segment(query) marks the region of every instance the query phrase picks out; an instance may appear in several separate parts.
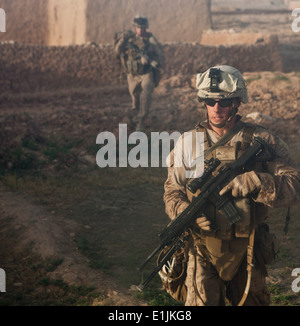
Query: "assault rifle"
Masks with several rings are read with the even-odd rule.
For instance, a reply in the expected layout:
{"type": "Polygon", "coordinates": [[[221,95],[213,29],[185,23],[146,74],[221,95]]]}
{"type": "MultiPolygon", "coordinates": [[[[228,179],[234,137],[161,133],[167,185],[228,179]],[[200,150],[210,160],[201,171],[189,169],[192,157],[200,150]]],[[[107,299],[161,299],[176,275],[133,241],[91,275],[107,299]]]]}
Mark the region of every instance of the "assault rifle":
{"type": "MultiPolygon", "coordinates": [[[[156,267],[145,281],[137,287],[141,292],[144,288],[171,258],[173,255],[183,247],[188,229],[198,216],[204,213],[207,206],[213,204],[217,209],[222,211],[230,224],[238,222],[241,218],[234,204],[230,192],[220,196],[219,193],[226,185],[238,175],[251,169],[256,162],[262,162],[271,161],[274,157],[274,151],[268,143],[260,137],[256,137],[253,143],[236,161],[231,164],[221,167],[215,177],[213,174],[221,163],[219,159],[211,159],[207,167],[202,176],[193,180],[188,187],[193,194],[199,189],[201,190],[200,194],[194,198],[190,205],[180,214],[166,226],[159,236],[160,240],[160,244],[147,258],[137,270],[142,270],[151,259],[163,249],[166,249],[162,258],[156,267]]],[[[214,220],[210,220],[212,230],[216,227],[214,220]]]]}

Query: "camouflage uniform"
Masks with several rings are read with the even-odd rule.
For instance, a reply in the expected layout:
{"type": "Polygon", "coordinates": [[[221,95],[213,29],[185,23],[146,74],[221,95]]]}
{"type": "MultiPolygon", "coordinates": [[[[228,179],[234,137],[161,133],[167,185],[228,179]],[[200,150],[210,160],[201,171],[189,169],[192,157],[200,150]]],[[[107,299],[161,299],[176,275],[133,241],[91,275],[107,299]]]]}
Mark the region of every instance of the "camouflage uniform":
{"type": "MultiPolygon", "coordinates": [[[[218,156],[222,163],[227,163],[236,159],[242,151],[252,144],[254,137],[258,136],[266,140],[274,148],[275,159],[270,162],[261,163],[256,165],[253,174],[253,183],[257,182],[259,190],[256,199],[234,198],[236,206],[240,205],[245,214],[240,222],[230,225],[222,214],[213,207],[208,208],[206,214],[217,219],[217,231],[208,231],[201,229],[195,225],[192,230],[193,244],[190,249],[185,283],[187,288],[186,305],[224,305],[226,296],[233,305],[237,305],[241,299],[245,288],[247,276],[246,265],[247,267],[246,256],[252,222],[255,223],[255,230],[254,255],[250,290],[244,305],[270,305],[270,295],[266,286],[265,279],[267,273],[265,265],[266,261],[265,254],[260,248],[261,235],[268,236],[266,220],[268,215],[267,207],[278,207],[291,205],[299,200],[300,188],[299,173],[289,155],[287,146],[281,139],[273,135],[269,131],[262,127],[244,122],[242,129],[236,134],[222,147],[211,152],[207,158],[218,156]],[[222,162],[222,150],[224,154],[222,162]],[[234,153],[230,159],[230,153],[234,153]]],[[[168,177],[165,183],[164,199],[166,207],[166,212],[172,220],[181,213],[189,204],[193,197],[186,187],[192,179],[186,179],[186,173],[190,165],[182,155],[174,159],[174,152],[178,155],[180,151],[173,151],[170,156],[170,166],[168,170],[168,177]],[[178,159],[182,161],[182,165],[174,164],[178,159]]],[[[216,132],[211,129],[208,121],[204,121],[198,125],[194,131],[204,132],[204,150],[218,141],[220,137],[216,132]]],[[[196,158],[195,148],[190,144],[188,159],[192,160],[196,158]]],[[[181,146],[185,133],[179,140],[176,146],[181,146]]],[[[190,143],[188,139],[183,144],[190,143]]],[[[242,119],[238,115],[237,120],[242,119]]]]}
{"type": "MultiPolygon", "coordinates": [[[[132,98],[132,109],[138,111],[137,116],[137,129],[143,129],[143,124],[148,115],[151,106],[152,94],[160,79],[162,69],[164,65],[164,53],[162,47],[152,33],[146,32],[141,36],[139,36],[130,31],[128,32],[124,32],[115,46],[115,53],[120,57],[123,67],[126,71],[129,91],[132,98]]],[[[147,28],[148,26],[148,21],[146,17],[135,17],[135,26],[147,28]],[[140,23],[142,21],[144,25],[140,23]]]]}

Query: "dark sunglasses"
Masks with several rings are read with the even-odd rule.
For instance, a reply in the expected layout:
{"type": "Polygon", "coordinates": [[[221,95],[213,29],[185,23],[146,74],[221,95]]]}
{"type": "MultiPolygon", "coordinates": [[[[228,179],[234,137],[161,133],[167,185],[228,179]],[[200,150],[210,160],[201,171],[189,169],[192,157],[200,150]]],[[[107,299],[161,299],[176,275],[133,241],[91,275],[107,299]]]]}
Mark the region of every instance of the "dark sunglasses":
{"type": "Polygon", "coordinates": [[[234,98],[227,99],[223,99],[216,101],[215,99],[207,98],[205,99],[204,100],[205,104],[207,104],[209,106],[213,107],[217,103],[222,107],[229,107],[233,105],[234,99],[234,98]]]}

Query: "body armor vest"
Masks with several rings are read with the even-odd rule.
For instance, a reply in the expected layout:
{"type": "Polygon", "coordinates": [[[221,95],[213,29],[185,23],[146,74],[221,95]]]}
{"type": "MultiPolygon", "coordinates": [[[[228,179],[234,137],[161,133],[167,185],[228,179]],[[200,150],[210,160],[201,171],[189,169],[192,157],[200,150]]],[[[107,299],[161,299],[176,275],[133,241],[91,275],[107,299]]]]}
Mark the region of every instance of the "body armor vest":
{"type": "MultiPolygon", "coordinates": [[[[225,281],[229,281],[233,278],[237,271],[246,254],[251,230],[256,225],[262,222],[267,216],[267,209],[264,205],[255,203],[251,200],[247,198],[238,198],[232,199],[242,218],[239,222],[230,225],[221,211],[216,210],[216,208],[211,204],[203,214],[216,220],[216,230],[208,231],[203,230],[198,227],[191,228],[191,234],[198,252],[205,260],[212,263],[216,269],[220,277],[225,281]]],[[[212,157],[217,158],[222,162],[219,168],[225,164],[229,163],[235,160],[248,148],[252,141],[254,129],[254,126],[246,123],[243,132],[243,142],[237,142],[234,147],[228,146],[220,146],[215,149],[205,157],[206,161],[212,157]]],[[[212,144],[206,129],[200,125],[196,127],[195,132],[204,132],[205,149],[213,145],[212,144]]],[[[191,201],[193,197],[199,194],[200,190],[194,195],[186,188],[188,199],[191,201]]],[[[255,171],[263,171],[263,167],[256,166],[255,171]]]]}
{"type": "Polygon", "coordinates": [[[151,67],[149,64],[145,65],[141,64],[141,59],[144,54],[148,56],[147,52],[149,47],[149,39],[152,34],[148,33],[142,38],[138,38],[134,37],[129,39],[124,53],[121,58],[123,66],[127,73],[134,75],[142,75],[150,71],[151,67]]]}
{"type": "MultiPolygon", "coordinates": [[[[264,205],[255,203],[250,199],[246,198],[234,198],[233,200],[242,218],[239,222],[230,225],[223,213],[215,208],[212,204],[211,204],[203,214],[216,221],[216,230],[212,231],[206,231],[200,230],[202,235],[207,235],[226,240],[230,240],[234,237],[243,237],[248,238],[250,233],[251,218],[255,213],[255,220],[258,224],[263,221],[267,215],[267,210],[264,205]]],[[[255,126],[246,123],[243,132],[243,138],[242,142],[238,142],[233,146],[220,146],[215,149],[205,157],[205,162],[212,158],[218,158],[221,162],[221,163],[217,170],[212,173],[216,175],[219,169],[226,164],[232,163],[234,161],[249,147],[252,141],[255,126]]],[[[196,128],[195,132],[204,132],[204,145],[205,149],[213,145],[208,134],[206,129],[199,125],[196,128]]],[[[192,201],[193,197],[199,195],[200,191],[199,189],[194,195],[186,187],[186,190],[189,201],[192,201]]],[[[256,166],[256,171],[263,170],[263,167],[256,166]]],[[[188,183],[188,184],[194,180],[190,179],[188,183]]]]}

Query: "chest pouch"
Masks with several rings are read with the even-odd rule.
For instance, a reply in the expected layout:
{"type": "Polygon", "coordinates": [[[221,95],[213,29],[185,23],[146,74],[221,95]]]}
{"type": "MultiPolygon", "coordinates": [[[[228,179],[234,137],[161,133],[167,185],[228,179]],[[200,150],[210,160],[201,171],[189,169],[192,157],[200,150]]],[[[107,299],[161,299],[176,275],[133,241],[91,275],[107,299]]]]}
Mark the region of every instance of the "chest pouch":
{"type": "Polygon", "coordinates": [[[127,55],[127,59],[125,64],[127,69],[127,72],[134,75],[143,75],[146,71],[146,67],[141,62],[141,58],[144,53],[146,53],[148,47],[149,41],[146,39],[134,39],[136,40],[131,40],[128,45],[127,55]]]}
{"type": "MultiPolygon", "coordinates": [[[[247,198],[233,198],[233,203],[237,210],[241,218],[241,220],[233,224],[230,224],[227,219],[223,212],[215,207],[213,203],[207,206],[203,214],[215,222],[215,230],[211,231],[206,231],[200,230],[201,233],[208,236],[212,236],[222,240],[232,240],[234,236],[236,237],[249,238],[252,209],[253,211],[251,199],[247,198]]],[[[237,146],[220,146],[209,154],[207,160],[213,157],[218,159],[222,162],[217,171],[213,172],[214,176],[218,172],[219,168],[236,160],[237,154],[237,146]]],[[[192,201],[193,197],[200,194],[201,190],[198,190],[194,195],[187,189],[188,200],[192,201]]],[[[191,182],[192,180],[188,181],[191,182]]]]}

